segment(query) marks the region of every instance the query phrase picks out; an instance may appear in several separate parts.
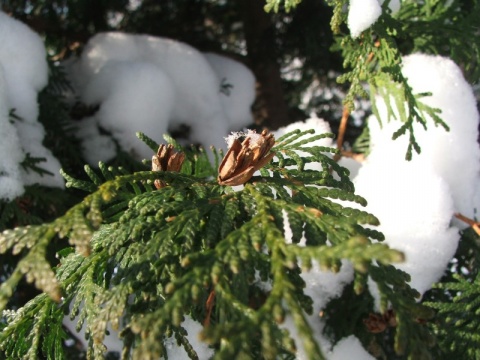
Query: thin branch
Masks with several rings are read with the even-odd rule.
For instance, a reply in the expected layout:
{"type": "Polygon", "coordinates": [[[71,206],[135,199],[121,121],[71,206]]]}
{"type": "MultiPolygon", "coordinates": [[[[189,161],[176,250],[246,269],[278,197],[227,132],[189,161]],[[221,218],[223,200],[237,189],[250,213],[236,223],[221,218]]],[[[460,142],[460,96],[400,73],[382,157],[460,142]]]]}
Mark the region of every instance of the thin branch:
{"type": "Polygon", "coordinates": [[[216,295],[215,290],[212,290],[209,295],[208,297],[205,305],[207,310],[207,314],[206,317],[203,322],[203,326],[206,327],[210,325],[210,321],[212,312],[214,306],[215,300],[216,295]]]}
{"type": "Polygon", "coordinates": [[[467,224],[472,227],[475,232],[480,236],[480,222],[476,222],[476,221],[465,216],[459,213],[455,213],[454,216],[461,221],[465,222],[467,224]]]}
{"type": "Polygon", "coordinates": [[[347,106],[344,106],[341,120],[340,124],[339,129],[337,144],[337,148],[339,151],[334,157],[334,161],[339,161],[342,156],[341,150],[342,150],[344,139],[345,134],[347,126],[348,119],[350,114],[350,111],[347,106]]]}

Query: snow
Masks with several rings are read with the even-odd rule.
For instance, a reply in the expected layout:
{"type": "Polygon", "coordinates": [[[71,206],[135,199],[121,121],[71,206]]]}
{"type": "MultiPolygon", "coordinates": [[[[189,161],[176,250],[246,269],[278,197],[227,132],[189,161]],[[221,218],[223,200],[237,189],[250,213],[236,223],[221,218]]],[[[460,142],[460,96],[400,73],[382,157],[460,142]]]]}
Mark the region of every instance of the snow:
{"type": "MultiPolygon", "coordinates": [[[[350,0],[349,10],[347,18],[347,25],[350,31],[352,38],[357,38],[363,31],[367,29],[376,22],[382,13],[382,4],[389,0],[350,0]]],[[[399,11],[401,4],[400,0],[390,0],[388,4],[389,10],[393,16],[399,11]]]]}
{"type": "Polygon", "coordinates": [[[204,53],[205,57],[217,75],[217,82],[222,85],[228,85],[228,90],[221,93],[220,97],[228,119],[229,129],[231,131],[239,130],[253,123],[253,116],[251,111],[251,107],[255,99],[255,93],[256,81],[252,71],[244,65],[230,58],[213,53],[204,53]]]}
{"type": "MultiPolygon", "coordinates": [[[[432,96],[422,98],[423,103],[441,110],[441,116],[451,130],[447,132],[441,127],[435,127],[432,120],[427,122],[428,129],[426,132],[420,124],[414,124],[414,132],[418,142],[422,148],[421,155],[414,155],[411,163],[423,166],[431,166],[434,171],[447,182],[454,201],[454,210],[472,218],[475,210],[474,195],[478,182],[480,171],[480,149],[477,145],[479,116],[476,105],[476,100],[471,87],[465,80],[458,66],[451,60],[438,56],[432,56],[420,54],[415,54],[403,58],[403,72],[412,88],[414,93],[432,92],[432,96]]],[[[388,122],[384,102],[378,98],[377,104],[379,108],[382,127],[373,119],[368,120],[371,134],[372,151],[369,157],[371,161],[383,161],[398,163],[404,157],[408,139],[406,135],[392,142],[391,135],[399,126],[398,122],[388,122]]]]}
{"type": "Polygon", "coordinates": [[[341,339],[335,346],[332,350],[330,354],[327,355],[328,360],[345,360],[349,359],[362,360],[374,360],[375,358],[368,353],[363,347],[359,340],[355,336],[351,335],[351,336],[341,339]]]}
{"type": "Polygon", "coordinates": [[[473,196],[480,172],[480,149],[477,142],[479,116],[475,97],[471,87],[464,78],[460,69],[452,60],[446,58],[416,54],[404,58],[403,74],[404,73],[415,92],[431,91],[434,96],[425,98],[425,103],[442,111],[440,115],[450,128],[449,132],[430,126],[428,135],[422,131],[418,140],[427,144],[421,147],[426,159],[430,158],[434,168],[449,184],[452,194],[456,211],[470,217],[474,216],[474,209],[473,196]]]}
{"type": "MultiPolygon", "coordinates": [[[[213,145],[218,148],[223,148],[222,136],[226,136],[229,130],[242,128],[253,121],[250,109],[255,96],[255,80],[251,71],[240,63],[217,54],[203,54],[186,44],[174,40],[144,35],[135,35],[118,33],[100,33],[91,38],[79,59],[68,63],[68,71],[81,98],[88,105],[100,105],[100,110],[95,115],[97,126],[109,131],[123,149],[138,158],[149,158],[152,151],[135,137],[135,132],[141,131],[159,142],[163,134],[185,125],[190,126],[190,135],[183,143],[199,143],[206,147],[213,145]],[[222,89],[222,85],[228,85],[222,89]]],[[[99,150],[89,147],[93,145],[91,139],[82,137],[84,150],[93,152],[88,159],[96,159],[99,150]]],[[[98,144],[105,140],[93,140],[98,144]]]]}
{"type": "Polygon", "coordinates": [[[350,0],[350,2],[347,20],[347,24],[351,34],[352,38],[357,38],[364,30],[368,29],[371,25],[375,23],[380,16],[382,12],[381,6],[377,0],[350,0]]]}
{"type": "Polygon", "coordinates": [[[151,63],[139,61],[111,61],[101,68],[97,75],[93,77],[86,87],[84,99],[87,104],[96,104],[101,103],[100,109],[95,115],[100,126],[112,134],[122,149],[138,158],[150,158],[152,150],[136,138],[136,132],[140,131],[152,137],[156,138],[168,132],[168,115],[172,112],[175,94],[171,80],[160,68],[151,63]]]}
{"type": "Polygon", "coordinates": [[[89,117],[82,119],[82,124],[76,129],[76,136],[82,139],[81,146],[82,155],[89,164],[96,165],[100,162],[106,162],[115,157],[117,151],[115,143],[111,137],[100,133],[98,126],[97,121],[94,117],[89,117]]]}
{"type": "MultiPolygon", "coordinates": [[[[401,5],[401,1],[399,0],[390,0],[388,4],[388,6],[393,15],[395,15],[400,9],[401,5]]],[[[388,0],[380,0],[380,2],[382,5],[388,0]]]]}
{"type": "MultiPolygon", "coordinates": [[[[381,125],[372,115],[369,121],[372,148],[369,156],[354,180],[357,192],[368,200],[367,210],[376,215],[381,223],[379,228],[386,236],[386,244],[405,253],[407,261],[396,266],[412,275],[411,285],[422,294],[442,276],[448,263],[455,253],[459,241],[458,226],[462,225],[451,219],[455,212],[460,212],[469,217],[473,217],[475,213],[475,193],[478,187],[480,170],[480,150],[477,143],[479,117],[472,89],[464,79],[460,70],[451,60],[438,56],[415,54],[403,58],[403,71],[414,93],[431,92],[432,96],[423,98],[424,103],[442,110],[441,117],[450,128],[449,132],[433,125],[433,121],[427,121],[428,132],[416,123],[413,130],[422,150],[421,154],[413,156],[413,160],[407,163],[404,159],[408,139],[404,136],[392,142],[391,136],[399,126],[399,121],[387,122],[386,106],[381,98],[376,100],[379,108],[381,125]]],[[[372,292],[377,293],[375,286],[371,286],[372,292]]]]}
{"type": "Polygon", "coordinates": [[[38,115],[38,107],[36,103],[36,94],[47,84],[48,78],[48,66],[46,60],[46,53],[42,39],[33,31],[23,23],[10,17],[6,14],[0,11],[0,61],[4,67],[6,80],[8,87],[8,95],[11,107],[16,109],[18,115],[28,122],[35,122],[38,115]]]}
{"type": "Polygon", "coordinates": [[[0,143],[0,152],[3,154],[9,154],[9,156],[2,156],[0,163],[0,200],[5,200],[10,201],[24,192],[20,169],[20,163],[23,159],[23,154],[19,144],[18,136],[14,125],[9,122],[9,110],[7,98],[7,91],[3,66],[0,63],[0,136],[2,140],[0,143]]]}
{"type": "Polygon", "coordinates": [[[337,272],[327,271],[321,270],[318,264],[314,263],[310,271],[302,273],[302,277],[306,284],[305,293],[315,300],[314,305],[313,316],[317,319],[319,313],[327,304],[330,299],[340,296],[345,285],[351,282],[354,274],[352,265],[350,262],[343,260],[339,271],[337,272]]]}
{"type": "Polygon", "coordinates": [[[0,168],[2,172],[2,185],[0,195],[0,199],[11,200],[23,193],[23,186],[35,184],[57,187],[64,187],[64,182],[59,172],[60,168],[60,163],[42,143],[45,134],[43,126],[37,121],[38,115],[37,94],[48,82],[48,67],[46,59],[46,53],[42,39],[27,26],[0,11],[0,31],[1,99],[0,132],[8,136],[3,138],[1,147],[4,154],[9,154],[1,160],[0,168]],[[38,165],[54,175],[41,175],[32,171],[26,171],[18,165],[25,157],[28,152],[33,157],[45,158],[45,161],[38,165]],[[22,120],[16,120],[13,127],[9,123],[8,113],[10,109],[15,109],[15,113],[22,120]]]}
{"type": "Polygon", "coordinates": [[[248,138],[250,143],[252,147],[256,146],[261,147],[262,143],[264,143],[264,137],[260,134],[255,131],[255,130],[248,129],[245,131],[231,132],[231,134],[224,138],[227,145],[227,148],[230,149],[233,144],[236,140],[241,139],[238,141],[242,142],[241,138],[248,138]]]}
{"type": "Polygon", "coordinates": [[[362,166],[362,163],[352,158],[346,157],[342,157],[338,162],[339,165],[349,170],[350,174],[350,178],[352,179],[356,177],[359,171],[362,166]]]}
{"type": "Polygon", "coordinates": [[[433,283],[440,279],[448,263],[455,253],[459,238],[458,229],[450,226],[454,208],[452,198],[447,183],[429,168],[411,164],[404,162],[387,164],[368,161],[363,165],[354,181],[357,193],[365,197],[369,203],[366,210],[376,215],[379,219],[381,224],[377,229],[385,235],[386,239],[384,243],[395,249],[402,251],[405,255],[405,262],[394,265],[398,268],[405,271],[411,275],[411,286],[416,289],[422,294],[431,287],[433,283]]]}

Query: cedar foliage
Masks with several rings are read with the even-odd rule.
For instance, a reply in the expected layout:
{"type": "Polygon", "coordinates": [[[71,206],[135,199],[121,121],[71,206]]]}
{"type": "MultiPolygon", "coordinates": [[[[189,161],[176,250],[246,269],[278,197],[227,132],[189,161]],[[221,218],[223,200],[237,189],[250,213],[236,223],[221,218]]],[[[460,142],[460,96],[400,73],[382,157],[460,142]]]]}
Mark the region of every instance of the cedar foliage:
{"type": "MultiPolygon", "coordinates": [[[[137,163],[127,167],[103,164],[96,170],[86,166],[82,174],[74,138],[68,135],[65,107],[60,100],[61,77],[52,66],[52,83],[40,96],[40,119],[53,136],[47,139],[64,166],[67,185],[76,191],[70,193],[46,188],[30,187],[22,198],[0,205],[0,246],[2,268],[0,291],[0,308],[4,310],[0,319],[0,358],[59,359],[72,357],[64,341],[70,337],[61,324],[66,315],[87,329],[88,358],[104,358],[107,326],[120,330],[125,347],[122,356],[145,359],[166,355],[165,340],[172,338],[194,359],[197,355],[181,325],[186,316],[205,324],[201,339],[215,348],[215,358],[293,358],[296,345],[281,324],[287,316],[292,318],[311,359],[324,359],[305,316],[312,312],[312,299],[305,294],[301,271],[307,271],[316,261],[325,270],[337,272],[343,258],[353,262],[356,277],[339,298],[331,301],[325,309],[326,333],[334,342],[353,333],[376,358],[479,358],[478,295],[480,291],[478,235],[472,231],[465,231],[458,250],[444,278],[424,297],[429,301],[417,304],[418,293],[408,285],[409,276],[391,265],[402,260],[402,254],[382,244],[383,235],[373,229],[378,222],[374,215],[357,209],[367,201],[356,195],[347,173],[330,158],[337,150],[309,145],[316,137],[307,132],[293,132],[278,140],[272,151],[277,157],[239,191],[214,182],[220,154],[214,153],[218,163],[212,167],[205,152],[186,149],[187,159],[180,173],[147,171],[148,167],[137,163]],[[381,294],[382,314],[372,314],[372,298],[365,289],[368,276],[376,282],[381,294]],[[396,324],[377,334],[365,327],[365,319],[382,320],[393,315],[396,324]],[[39,289],[23,297],[25,280],[39,289]],[[320,162],[321,171],[305,170],[305,163],[320,162]],[[292,231],[291,242],[285,242],[286,218],[292,231]],[[152,184],[158,178],[169,185],[157,191],[152,184]],[[262,284],[271,282],[268,292],[262,284]],[[304,236],[305,246],[298,244],[304,236]]],[[[349,86],[344,103],[351,109],[357,96],[381,96],[406,105],[408,110],[396,115],[387,101],[391,118],[399,117],[399,129],[395,136],[409,136],[408,159],[421,150],[411,126],[415,122],[446,127],[436,109],[428,108],[421,99],[430,94],[414,94],[400,71],[401,55],[417,51],[449,56],[464,68],[466,77],[473,82],[480,79],[479,1],[403,0],[401,11],[393,17],[386,9],[377,22],[357,39],[352,39],[344,28],[347,0],[327,0],[332,10],[331,27],[344,60],[345,73],[337,80],[349,86]],[[366,93],[362,84],[370,84],[370,94],[366,93]]],[[[266,10],[294,14],[301,0],[267,0],[266,10]]],[[[30,156],[23,164],[33,171],[41,171],[41,160],[30,156]]],[[[140,136],[155,152],[159,145],[144,135],[140,136]]],[[[108,25],[97,19],[94,28],[104,28],[108,25]]],[[[169,137],[167,141],[180,147],[169,137]]]]}
{"type": "Polygon", "coordinates": [[[307,145],[312,141],[332,134],[312,136],[298,130],[279,138],[273,150],[277,158],[240,191],[216,184],[205,153],[190,156],[180,173],[146,171],[126,174],[120,169],[100,167],[101,174],[86,166],[90,182],[67,177],[67,185],[90,192],[83,201],[52,222],[4,231],[0,238],[0,252],[24,253],[12,276],[0,288],[0,304],[3,308],[21,277],[25,276],[44,292],[18,310],[6,312],[7,322],[0,336],[0,346],[9,358],[34,358],[40,354],[62,356],[61,340],[66,336],[60,324],[66,311],[77,320],[78,328],[85,324],[89,341],[88,357],[101,359],[106,349],[102,344],[108,323],[115,329],[121,328],[125,344],[123,356],[146,359],[166,355],[162,339],[173,334],[192,357],[196,356],[180,326],[187,315],[200,322],[209,319],[202,338],[216,349],[215,357],[220,359],[240,356],[274,358],[281,354],[293,354],[295,347],[288,333],[279,326],[287,314],[292,317],[312,358],[324,358],[304,315],[312,311],[312,299],[304,294],[301,273],[317,262],[326,270],[338,271],[341,259],[349,259],[355,267],[355,286],[357,293],[362,293],[368,273],[378,283],[385,306],[391,302],[399,320],[396,336],[397,351],[408,354],[424,351],[424,343],[416,340],[430,337],[427,328],[414,321],[426,311],[415,299],[416,292],[407,285],[408,276],[386,265],[402,259],[402,255],[380,243],[384,235],[363,226],[379,224],[374,216],[363,211],[334,203],[334,199],[366,205],[365,200],[355,194],[346,169],[342,168],[327,155],[335,149],[307,145]],[[45,254],[48,243],[67,237],[71,246],[59,252],[60,262],[53,270],[45,254]],[[215,292],[216,301],[212,314],[208,313],[205,304],[211,292],[215,292]],[[256,271],[262,281],[272,282],[271,291],[265,291],[257,284],[256,271]],[[292,234],[291,244],[285,242],[285,218],[289,222],[292,234]],[[322,171],[305,170],[304,165],[313,162],[322,164],[322,171]],[[157,191],[151,184],[157,178],[169,185],[157,191]],[[298,245],[303,235],[306,246],[298,245]]]}

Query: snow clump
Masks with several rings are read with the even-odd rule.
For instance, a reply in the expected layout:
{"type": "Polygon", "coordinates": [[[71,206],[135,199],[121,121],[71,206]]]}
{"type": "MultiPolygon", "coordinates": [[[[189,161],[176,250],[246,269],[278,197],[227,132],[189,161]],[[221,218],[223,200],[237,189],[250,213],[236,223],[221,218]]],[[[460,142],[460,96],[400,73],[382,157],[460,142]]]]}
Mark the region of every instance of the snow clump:
{"type": "Polygon", "coordinates": [[[15,126],[9,122],[9,110],[4,70],[0,63],[0,134],[2,141],[0,144],[0,151],[4,154],[8,154],[8,156],[3,156],[0,165],[0,199],[4,199],[10,201],[16,197],[21,195],[24,191],[21,173],[20,164],[24,156],[19,141],[17,132],[15,126]]]}
{"type": "Polygon", "coordinates": [[[60,163],[42,143],[45,133],[43,126],[37,121],[38,115],[38,107],[37,96],[39,91],[47,85],[48,79],[48,67],[46,59],[46,53],[42,39],[26,25],[0,11],[0,133],[3,139],[0,147],[4,156],[0,163],[0,199],[11,200],[23,193],[24,185],[38,184],[47,186],[64,187],[63,179],[59,173],[60,163]],[[38,165],[53,175],[42,175],[35,172],[24,170],[19,164],[28,153],[32,157],[46,159],[38,165]],[[13,108],[19,119],[10,124],[9,113],[13,108]]]}
{"type": "MultiPolygon", "coordinates": [[[[378,229],[386,235],[385,243],[391,247],[403,251],[407,260],[397,266],[411,275],[411,285],[422,294],[441,278],[448,263],[455,253],[459,239],[459,221],[451,225],[453,214],[459,212],[471,218],[475,213],[475,193],[478,187],[480,170],[480,149],[477,142],[479,117],[472,89],[464,79],[458,66],[449,59],[438,56],[415,54],[404,58],[402,71],[415,94],[429,92],[433,94],[420,100],[430,106],[441,110],[440,116],[449,128],[449,132],[440,126],[435,126],[432,120],[428,119],[426,132],[419,123],[414,123],[414,133],[422,149],[421,154],[414,154],[411,162],[404,161],[408,140],[407,136],[403,136],[394,141],[390,139],[400,125],[398,121],[387,122],[387,108],[383,99],[376,99],[380,120],[372,116],[369,120],[371,143],[371,152],[354,181],[357,193],[367,199],[368,203],[366,210],[378,217],[381,224],[378,229]]],[[[374,285],[371,290],[376,294],[374,285]]]]}
{"type": "Polygon", "coordinates": [[[358,338],[352,335],[345,338],[341,339],[327,356],[328,360],[345,360],[349,359],[362,360],[374,360],[375,358],[366,351],[363,347],[361,343],[358,338]]]}
{"type": "Polygon", "coordinates": [[[256,80],[251,70],[241,63],[229,58],[213,53],[204,53],[205,57],[217,75],[217,81],[220,86],[220,96],[223,107],[226,113],[230,131],[239,130],[253,123],[253,116],[251,111],[251,107],[255,99],[255,94],[256,80]]]}
{"type": "MultiPolygon", "coordinates": [[[[135,133],[140,130],[155,140],[160,140],[163,134],[177,130],[186,124],[190,129],[189,135],[185,142],[201,144],[206,147],[213,145],[218,148],[223,148],[222,136],[226,136],[229,130],[237,129],[252,122],[250,107],[255,96],[255,80],[250,70],[236,61],[212,54],[203,54],[186,44],[174,40],[145,35],[134,35],[116,32],[98,34],[91,38],[79,59],[68,63],[68,70],[75,88],[81,99],[88,105],[100,105],[100,109],[94,116],[97,126],[110,132],[121,148],[140,159],[151,157],[151,150],[135,137],[135,133]]],[[[90,159],[97,160],[95,154],[100,152],[90,144],[84,144],[84,151],[93,153],[90,159]]],[[[104,141],[99,143],[111,148],[111,145],[104,141]]],[[[89,138],[83,138],[84,143],[89,138]]]]}
{"type": "Polygon", "coordinates": [[[352,38],[357,38],[364,30],[368,29],[371,25],[375,23],[380,16],[382,12],[381,6],[377,0],[350,0],[348,16],[347,20],[347,24],[351,34],[352,38]]]}
{"type": "MultiPolygon", "coordinates": [[[[352,38],[357,38],[363,31],[367,29],[376,22],[382,13],[382,6],[385,0],[350,0],[349,9],[347,19],[347,25],[350,31],[352,38]]],[[[388,7],[392,15],[395,15],[399,10],[401,5],[400,0],[389,0],[388,7]]]]}

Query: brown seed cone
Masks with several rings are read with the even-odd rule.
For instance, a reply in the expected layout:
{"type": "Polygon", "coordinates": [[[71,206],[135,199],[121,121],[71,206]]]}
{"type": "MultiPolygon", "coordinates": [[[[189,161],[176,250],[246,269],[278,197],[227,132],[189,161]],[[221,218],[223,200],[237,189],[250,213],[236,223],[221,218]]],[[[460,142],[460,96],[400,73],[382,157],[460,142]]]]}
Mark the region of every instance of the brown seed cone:
{"type": "MultiPolygon", "coordinates": [[[[159,148],[156,155],[152,156],[152,171],[166,171],[179,172],[185,159],[185,154],[182,152],[176,152],[173,145],[171,144],[166,145],[162,144],[159,148]]],[[[166,183],[163,181],[158,179],[154,181],[155,188],[159,189],[165,187],[166,183]]]]}
{"type": "Polygon", "coordinates": [[[253,176],[254,172],[261,168],[271,161],[274,156],[270,151],[275,143],[274,135],[265,130],[259,136],[255,133],[248,133],[242,143],[237,139],[234,140],[222,161],[219,167],[219,174],[217,180],[220,185],[227,185],[232,186],[244,184],[253,176]]]}

